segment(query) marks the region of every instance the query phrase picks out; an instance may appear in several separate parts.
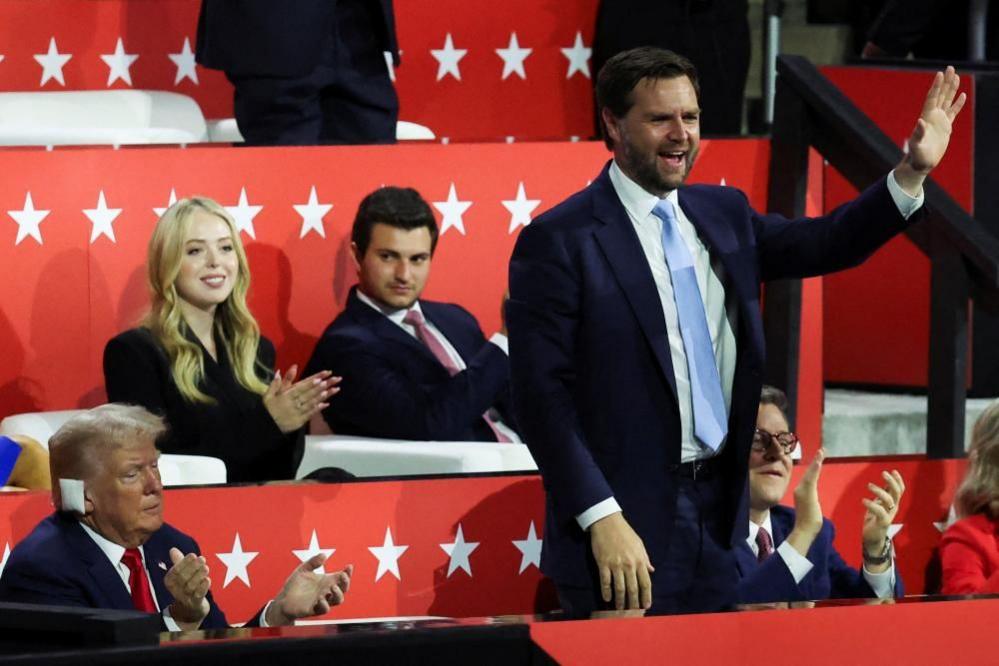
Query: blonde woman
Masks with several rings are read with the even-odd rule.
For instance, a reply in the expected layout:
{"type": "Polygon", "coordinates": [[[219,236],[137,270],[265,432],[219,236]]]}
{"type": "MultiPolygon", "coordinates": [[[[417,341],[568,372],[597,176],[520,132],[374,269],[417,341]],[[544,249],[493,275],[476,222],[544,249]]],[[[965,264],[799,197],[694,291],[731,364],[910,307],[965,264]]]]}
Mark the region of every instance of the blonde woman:
{"type": "Polygon", "coordinates": [[[966,475],[956,494],[955,505],[960,520],[947,529],[942,538],[940,550],[942,569],[942,594],[999,594],[999,401],[995,401],[983,412],[974,425],[966,475]]]}
{"type": "Polygon", "coordinates": [[[296,366],[292,366],[283,378],[274,369],[274,345],[262,335],[245,302],[250,278],[246,256],[233,220],[219,204],[208,198],[196,197],[179,201],[160,217],[149,243],[147,265],[152,307],[141,326],[114,337],[104,348],[104,375],[109,401],[137,404],[166,417],[170,430],[159,446],[165,452],[216,456],[225,461],[230,483],[292,478],[300,451],[302,429],[312,415],[328,406],[327,400],[338,391],[338,379],[324,371],[295,382],[296,366]]]}

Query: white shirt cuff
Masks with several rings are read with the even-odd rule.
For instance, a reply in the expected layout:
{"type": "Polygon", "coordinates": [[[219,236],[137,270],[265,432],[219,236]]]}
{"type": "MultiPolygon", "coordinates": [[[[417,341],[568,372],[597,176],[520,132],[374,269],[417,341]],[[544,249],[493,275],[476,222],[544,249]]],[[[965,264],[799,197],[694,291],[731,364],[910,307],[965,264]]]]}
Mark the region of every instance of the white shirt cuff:
{"type": "Polygon", "coordinates": [[[594,523],[599,520],[614,513],[621,512],[621,509],[615,498],[612,496],[594,505],[580,514],[576,516],[577,523],[585,532],[594,523]]]}
{"type": "Polygon", "coordinates": [[[814,566],[808,559],[797,551],[786,540],[778,546],[777,551],[790,571],[796,584],[800,583],[807,574],[811,571],[814,566]]]}
{"type": "Polygon", "coordinates": [[[505,354],[509,355],[508,344],[508,338],[506,335],[496,332],[498,333],[493,334],[489,340],[492,343],[499,347],[505,354]]]}
{"type": "Polygon", "coordinates": [[[164,623],[168,631],[175,632],[182,631],[181,627],[177,623],[172,617],[168,606],[167,608],[162,611],[162,615],[164,623]]]}
{"type": "Polygon", "coordinates": [[[865,565],[862,570],[863,577],[875,593],[877,597],[881,599],[890,598],[894,596],[895,579],[895,564],[893,556],[890,568],[883,572],[879,573],[873,573],[868,570],[865,565]]]}
{"type": "Polygon", "coordinates": [[[908,220],[910,216],[918,210],[924,204],[924,193],[922,188],[918,196],[913,197],[902,189],[895,178],[894,173],[892,169],[887,178],[887,186],[890,194],[897,208],[904,219],[908,220]]]}
{"type": "Polygon", "coordinates": [[[265,628],[270,626],[266,621],[266,616],[270,606],[274,601],[273,599],[267,602],[267,603],[261,612],[259,626],[265,628]]]}

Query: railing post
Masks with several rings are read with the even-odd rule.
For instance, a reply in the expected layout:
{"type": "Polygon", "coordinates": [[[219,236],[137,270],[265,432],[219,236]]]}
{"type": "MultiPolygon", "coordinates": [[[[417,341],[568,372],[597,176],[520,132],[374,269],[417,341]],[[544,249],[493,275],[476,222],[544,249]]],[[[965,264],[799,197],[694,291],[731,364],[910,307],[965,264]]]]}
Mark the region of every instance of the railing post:
{"type": "MultiPolygon", "coordinates": [[[[803,216],[805,211],[808,175],[808,157],[811,140],[811,129],[807,104],[793,91],[778,78],[776,89],[775,112],[771,140],[771,154],[769,176],[767,210],[789,217],[803,216]]],[[[795,423],[797,401],[802,301],[801,280],[781,280],[767,283],[765,292],[764,331],[767,347],[766,381],[785,390],[789,400],[789,422],[795,423]]]]}
{"type": "Polygon", "coordinates": [[[927,441],[927,456],[932,459],[964,457],[965,451],[964,441],[967,373],[968,367],[968,325],[970,285],[967,269],[959,253],[948,243],[939,230],[931,230],[931,283],[927,441]]]}
{"type": "Polygon", "coordinates": [[[972,62],[984,62],[986,58],[986,37],[987,29],[986,22],[989,0],[971,0],[969,12],[968,41],[969,49],[968,60],[972,62]]]}

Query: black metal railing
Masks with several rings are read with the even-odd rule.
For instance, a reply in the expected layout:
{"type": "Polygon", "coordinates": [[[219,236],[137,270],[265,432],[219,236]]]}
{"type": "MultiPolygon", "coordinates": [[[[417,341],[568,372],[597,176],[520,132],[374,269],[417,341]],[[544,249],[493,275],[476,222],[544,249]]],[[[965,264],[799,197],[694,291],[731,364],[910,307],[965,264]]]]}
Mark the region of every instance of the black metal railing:
{"type": "MultiPolygon", "coordinates": [[[[927,440],[927,454],[935,459],[964,456],[966,384],[968,373],[969,301],[991,313],[999,313],[999,240],[951,198],[941,187],[929,179],[924,187],[929,219],[911,228],[906,234],[931,261],[930,328],[927,440]]],[[[861,190],[883,176],[901,160],[901,149],[809,62],[800,56],[779,57],[769,181],[768,210],[790,216],[802,216],[805,210],[809,147],[814,148],[855,187],[861,190]]],[[[787,388],[794,415],[797,396],[801,303],[801,281],[780,281],[767,284],[764,321],[768,347],[768,381],[787,388]]]]}

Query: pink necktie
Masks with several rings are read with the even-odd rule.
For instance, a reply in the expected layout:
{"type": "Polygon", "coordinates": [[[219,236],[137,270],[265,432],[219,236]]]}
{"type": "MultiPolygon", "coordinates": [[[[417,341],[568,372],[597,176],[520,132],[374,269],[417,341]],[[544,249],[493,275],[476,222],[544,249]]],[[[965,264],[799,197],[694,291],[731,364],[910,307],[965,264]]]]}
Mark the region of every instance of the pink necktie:
{"type": "Polygon", "coordinates": [[[130,571],[129,582],[134,609],[149,613],[157,613],[157,609],[153,599],[148,579],[142,561],[142,556],[138,548],[127,548],[121,560],[130,571]]]}
{"type": "MultiPolygon", "coordinates": [[[[431,328],[427,326],[421,312],[412,308],[406,314],[403,321],[415,328],[418,337],[452,376],[460,372],[460,370],[453,359],[448,353],[440,339],[431,328]]],[[[483,414],[483,418],[492,431],[498,442],[508,443],[513,441],[501,432],[488,413],[483,414]]]]}
{"type": "Polygon", "coordinates": [[[758,547],[758,551],[757,558],[758,562],[762,562],[773,553],[773,544],[772,539],[766,529],[761,526],[758,531],[756,538],[756,543],[758,547]]]}

